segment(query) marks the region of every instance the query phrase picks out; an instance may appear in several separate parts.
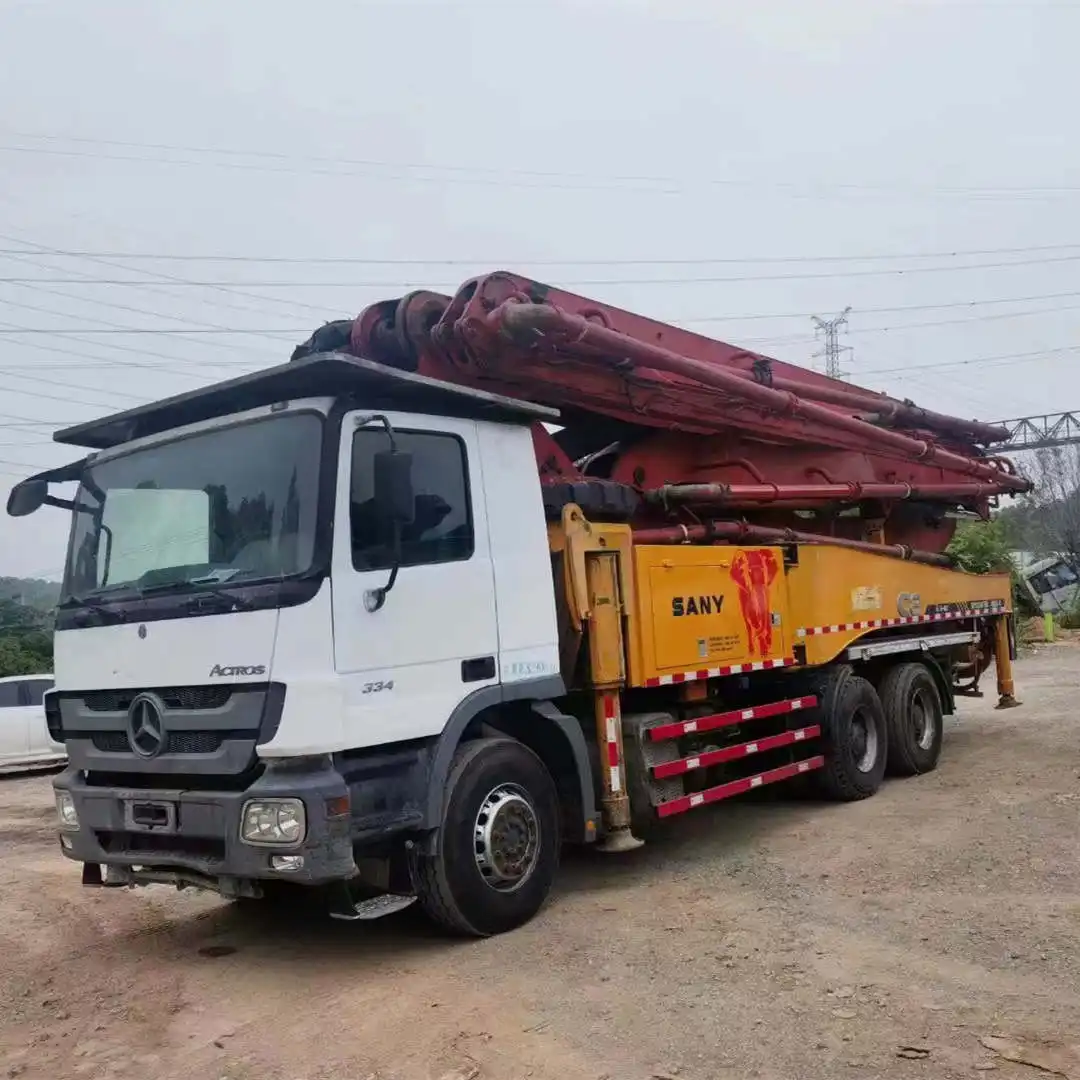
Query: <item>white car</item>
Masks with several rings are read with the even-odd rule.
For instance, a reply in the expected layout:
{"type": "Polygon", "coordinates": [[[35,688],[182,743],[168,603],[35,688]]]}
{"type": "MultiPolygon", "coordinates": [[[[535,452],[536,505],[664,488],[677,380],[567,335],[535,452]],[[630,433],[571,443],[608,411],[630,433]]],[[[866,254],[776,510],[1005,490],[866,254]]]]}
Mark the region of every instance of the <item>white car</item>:
{"type": "Polygon", "coordinates": [[[53,742],[49,735],[43,703],[44,693],[54,687],[53,675],[36,674],[4,677],[0,678],[0,769],[52,764],[66,760],[66,751],[64,745],[53,742]]]}

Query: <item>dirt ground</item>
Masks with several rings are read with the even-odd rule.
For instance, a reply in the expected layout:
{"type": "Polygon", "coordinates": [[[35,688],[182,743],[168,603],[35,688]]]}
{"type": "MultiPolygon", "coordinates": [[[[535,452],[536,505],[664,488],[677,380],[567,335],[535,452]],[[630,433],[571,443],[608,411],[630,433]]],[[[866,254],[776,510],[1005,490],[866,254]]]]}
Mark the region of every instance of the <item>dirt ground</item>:
{"type": "Polygon", "coordinates": [[[157,890],[82,890],[77,869],[58,854],[48,776],[0,780],[0,1077],[250,1080],[501,1080],[779,1078],[907,1078],[1080,1076],[1080,857],[1080,648],[1043,647],[1016,668],[1024,709],[995,713],[992,698],[967,702],[948,728],[942,767],[929,777],[892,782],[866,803],[842,806],[776,801],[718,805],[673,823],[661,839],[631,856],[569,855],[555,897],[533,924],[509,936],[477,943],[447,942],[410,912],[380,922],[299,924],[261,914],[255,919],[213,898],[157,890]],[[1006,1060],[1018,1056],[1036,1060],[1044,1070],[1006,1060]]]}

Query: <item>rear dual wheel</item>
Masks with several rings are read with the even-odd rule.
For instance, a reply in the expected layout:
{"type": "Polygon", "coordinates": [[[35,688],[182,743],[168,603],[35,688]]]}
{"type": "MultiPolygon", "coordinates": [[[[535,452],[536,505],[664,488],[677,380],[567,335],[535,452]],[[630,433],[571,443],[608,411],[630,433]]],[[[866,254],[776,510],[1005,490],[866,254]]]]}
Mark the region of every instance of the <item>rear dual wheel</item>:
{"type": "Polygon", "coordinates": [[[829,673],[821,694],[821,719],[824,766],[814,774],[816,785],[826,797],[839,801],[857,801],[873,795],[881,785],[885,772],[887,756],[887,727],[881,701],[877,692],[869,681],[857,675],[848,667],[840,667],[829,673]]]}
{"type": "Polygon", "coordinates": [[[886,773],[896,776],[911,776],[933,771],[939,762],[943,735],[943,709],[941,695],[931,671],[922,663],[909,662],[892,666],[880,680],[877,690],[868,680],[857,675],[848,666],[831,670],[820,692],[824,767],[815,774],[815,783],[828,798],[844,801],[856,801],[876,793],[886,773]]]}
{"type": "Polygon", "coordinates": [[[909,663],[896,664],[885,674],[879,685],[879,693],[884,710],[888,735],[888,770],[891,775],[907,777],[933,771],[937,766],[942,748],[943,732],[943,710],[941,696],[933,675],[923,663],[909,663]]]}

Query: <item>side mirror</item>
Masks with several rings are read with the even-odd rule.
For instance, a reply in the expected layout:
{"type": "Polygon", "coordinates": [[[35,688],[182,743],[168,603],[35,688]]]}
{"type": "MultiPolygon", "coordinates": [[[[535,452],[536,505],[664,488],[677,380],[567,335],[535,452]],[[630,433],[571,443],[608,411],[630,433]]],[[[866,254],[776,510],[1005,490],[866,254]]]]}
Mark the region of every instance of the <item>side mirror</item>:
{"type": "Polygon", "coordinates": [[[48,494],[48,483],[43,480],[31,479],[22,482],[13,487],[9,494],[7,502],[7,515],[15,517],[27,516],[35,512],[44,504],[48,494]]]}
{"type": "Polygon", "coordinates": [[[412,483],[412,453],[398,450],[387,450],[375,453],[373,461],[373,494],[376,511],[381,521],[391,525],[403,526],[412,523],[415,513],[415,495],[412,483]]]}

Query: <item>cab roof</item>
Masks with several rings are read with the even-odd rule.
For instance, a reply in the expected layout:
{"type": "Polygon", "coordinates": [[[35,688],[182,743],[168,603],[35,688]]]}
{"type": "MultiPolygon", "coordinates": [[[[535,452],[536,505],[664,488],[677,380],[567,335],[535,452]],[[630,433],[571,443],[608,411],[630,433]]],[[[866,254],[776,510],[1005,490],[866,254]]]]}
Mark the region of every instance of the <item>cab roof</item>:
{"type": "Polygon", "coordinates": [[[323,353],[170,397],[56,432],[52,438],[59,443],[99,450],[119,446],[131,440],[250,409],[303,398],[356,395],[364,408],[411,411],[524,425],[536,421],[555,422],[559,417],[558,410],[388,367],[375,362],[335,352],[323,353]]]}

